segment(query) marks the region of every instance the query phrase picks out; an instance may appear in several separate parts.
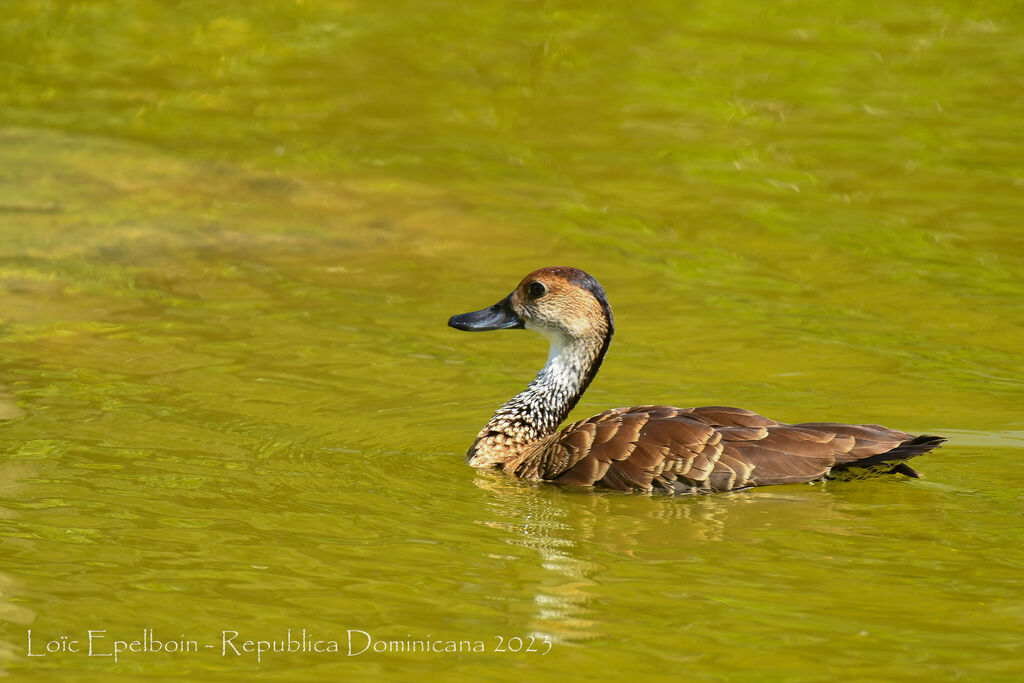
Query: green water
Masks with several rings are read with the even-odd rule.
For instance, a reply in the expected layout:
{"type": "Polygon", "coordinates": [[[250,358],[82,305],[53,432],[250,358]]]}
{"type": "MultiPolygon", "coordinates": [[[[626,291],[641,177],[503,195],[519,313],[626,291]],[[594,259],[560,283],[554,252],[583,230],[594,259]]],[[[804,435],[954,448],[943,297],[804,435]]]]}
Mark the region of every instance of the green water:
{"type": "Polygon", "coordinates": [[[7,2],[0,7],[0,673],[15,679],[62,680],[538,680],[1019,680],[1024,667],[1024,275],[1024,12],[1018,2],[659,3],[539,2],[7,2]],[[950,436],[950,444],[916,462],[926,478],[788,486],[693,499],[571,492],[472,471],[461,456],[492,409],[528,381],[547,355],[543,340],[526,332],[465,335],[445,327],[446,317],[494,303],[528,271],[548,264],[584,267],[605,285],[619,329],[602,371],[573,416],[629,404],[740,405],[785,421],[846,420],[950,436]],[[347,652],[352,643],[480,642],[485,652],[347,652]],[[245,653],[243,641],[286,641],[289,631],[341,652],[245,653]],[[158,642],[196,642],[197,652],[128,652],[100,657],[150,631],[158,642]],[[75,641],[82,651],[45,653],[46,643],[75,641]]]}

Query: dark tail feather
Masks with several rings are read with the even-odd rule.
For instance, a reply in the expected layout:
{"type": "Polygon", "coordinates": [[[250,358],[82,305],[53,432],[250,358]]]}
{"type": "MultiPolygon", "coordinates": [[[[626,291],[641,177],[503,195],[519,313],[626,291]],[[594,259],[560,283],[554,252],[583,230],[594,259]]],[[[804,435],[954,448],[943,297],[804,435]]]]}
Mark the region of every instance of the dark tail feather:
{"type": "Polygon", "coordinates": [[[891,450],[864,458],[857,461],[834,466],[828,478],[843,479],[897,473],[916,478],[921,476],[904,461],[930,451],[944,443],[947,438],[931,435],[921,435],[903,442],[891,450]]]}
{"type": "Polygon", "coordinates": [[[939,446],[947,440],[945,437],[930,435],[921,435],[900,444],[895,448],[885,453],[880,456],[893,456],[893,459],[908,459],[925,453],[939,446]]]}

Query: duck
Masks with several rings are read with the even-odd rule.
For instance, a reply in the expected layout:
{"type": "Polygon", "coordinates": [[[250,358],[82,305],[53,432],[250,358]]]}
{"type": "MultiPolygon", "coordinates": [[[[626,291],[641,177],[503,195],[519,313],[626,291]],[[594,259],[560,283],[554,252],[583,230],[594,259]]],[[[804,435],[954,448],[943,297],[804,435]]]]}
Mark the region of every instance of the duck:
{"type": "Polygon", "coordinates": [[[763,486],[889,475],[921,476],[906,462],[939,446],[947,439],[932,435],[917,436],[875,424],[849,424],[825,422],[786,424],[745,409],[721,406],[683,408],[661,405],[645,405],[611,409],[560,428],[600,369],[614,333],[614,318],[604,290],[595,278],[578,268],[558,266],[538,269],[527,275],[509,295],[487,308],[450,317],[449,327],[471,332],[513,329],[535,330],[551,343],[547,362],[525,389],[501,405],[477,435],[466,455],[467,464],[480,469],[496,469],[525,480],[552,482],[562,485],[647,493],[692,494],[737,491],[763,486]]]}

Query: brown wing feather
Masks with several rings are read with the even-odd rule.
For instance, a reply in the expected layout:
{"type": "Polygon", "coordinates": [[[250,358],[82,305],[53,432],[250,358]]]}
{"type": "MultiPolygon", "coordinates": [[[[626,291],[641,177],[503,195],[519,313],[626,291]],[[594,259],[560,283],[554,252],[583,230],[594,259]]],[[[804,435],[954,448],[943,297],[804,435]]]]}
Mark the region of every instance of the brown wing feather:
{"type": "Polygon", "coordinates": [[[943,442],[936,437],[917,437],[876,425],[852,425],[829,423],[782,424],[744,409],[721,407],[679,409],[666,406],[641,406],[611,410],[568,426],[544,440],[508,468],[520,476],[578,486],[594,485],[621,490],[684,492],[709,492],[734,490],[754,486],[807,482],[825,478],[835,469],[844,471],[862,466],[874,472],[902,472],[915,475],[902,461],[933,448],[943,442]]]}

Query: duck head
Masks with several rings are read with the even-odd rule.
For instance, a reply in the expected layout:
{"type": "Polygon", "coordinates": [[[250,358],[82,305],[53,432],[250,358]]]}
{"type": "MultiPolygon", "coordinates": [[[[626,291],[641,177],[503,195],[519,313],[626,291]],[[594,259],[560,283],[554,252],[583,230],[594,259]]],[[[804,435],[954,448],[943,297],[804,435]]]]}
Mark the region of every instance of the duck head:
{"type": "Polygon", "coordinates": [[[478,311],[452,316],[448,322],[449,326],[464,331],[487,331],[501,329],[532,329],[542,334],[551,341],[553,348],[561,349],[581,343],[604,342],[613,332],[612,313],[603,289],[596,279],[580,269],[569,267],[550,267],[537,270],[526,276],[510,294],[490,307],[478,311]]]}

